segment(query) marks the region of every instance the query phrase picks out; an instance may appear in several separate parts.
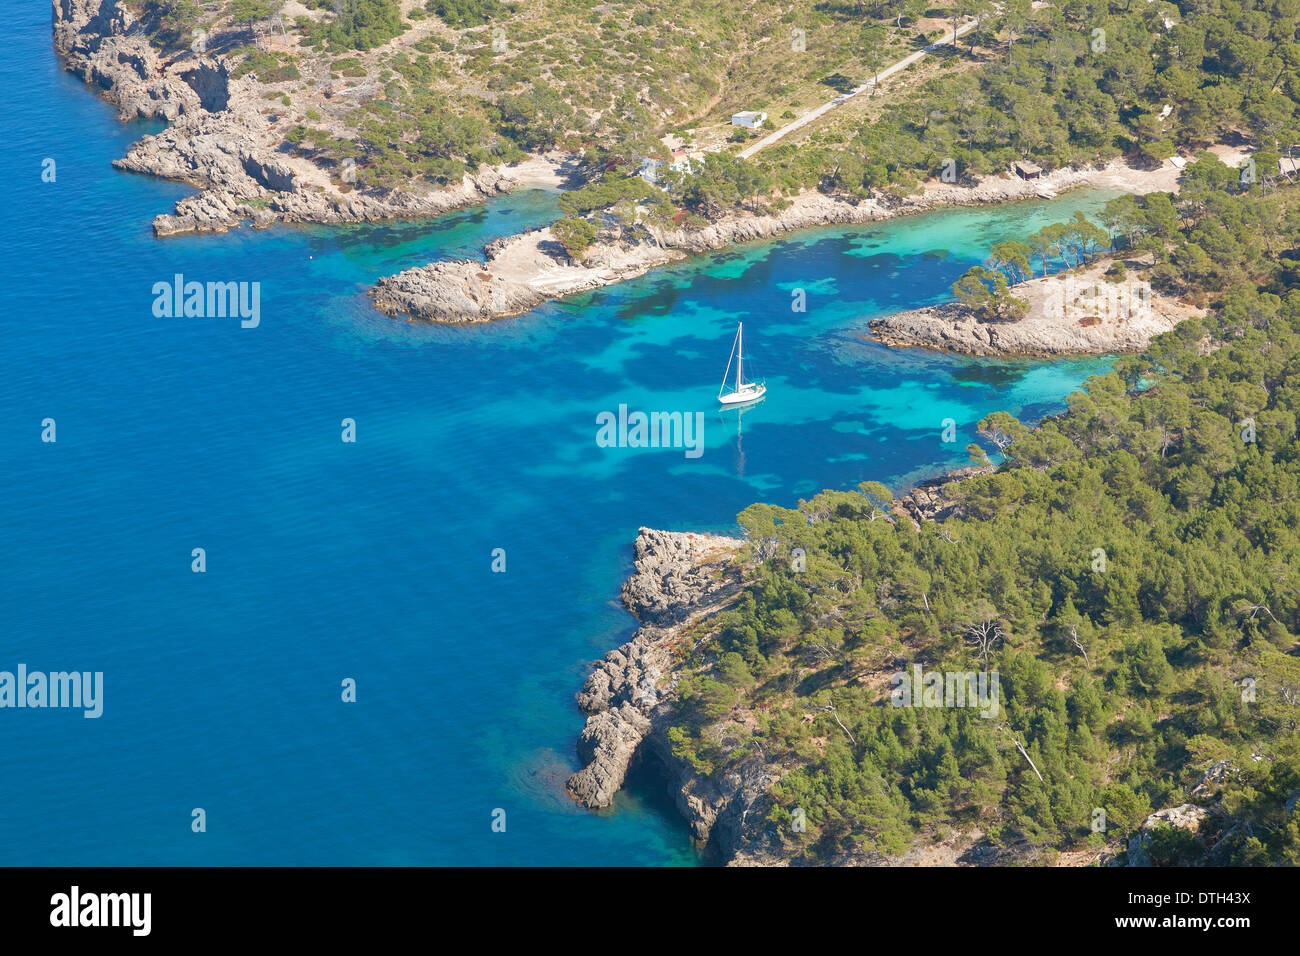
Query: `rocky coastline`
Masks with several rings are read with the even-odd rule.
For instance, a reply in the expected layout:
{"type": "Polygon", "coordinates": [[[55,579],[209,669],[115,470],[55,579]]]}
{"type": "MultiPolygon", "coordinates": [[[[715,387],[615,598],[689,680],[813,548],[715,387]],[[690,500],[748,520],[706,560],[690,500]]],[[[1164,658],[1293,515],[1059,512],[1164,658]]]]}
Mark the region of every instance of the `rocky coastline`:
{"type": "MultiPolygon", "coordinates": [[[[452,186],[422,190],[353,188],[341,175],[287,149],[286,139],[295,111],[277,104],[287,85],[260,81],[255,74],[236,76],[227,57],[184,49],[166,56],[149,41],[148,25],[119,0],[51,0],[53,43],[65,67],[117,108],[120,118],[165,120],[168,128],[140,138],[113,164],[116,168],[185,183],[197,191],[152,220],[156,236],[227,232],[246,224],[262,229],[278,223],[350,224],[437,216],[523,186],[568,184],[580,179],[580,157],[555,152],[516,164],[482,168],[452,186]]],[[[1083,185],[1112,186],[1137,192],[1176,187],[1177,171],[1169,163],[1157,170],[1136,170],[1114,163],[1092,168],[1058,170],[1032,182],[1004,174],[961,183],[932,183],[915,195],[857,200],[806,191],[769,214],[729,214],[701,228],[639,228],[634,236],[596,241],[578,261],[569,256],[548,227],[504,238],[484,248],[484,258],[433,263],[380,279],[370,291],[376,308],[389,315],[447,324],[477,323],[519,315],[549,301],[615,284],[687,257],[818,226],[862,224],[959,204],[968,206],[1024,200],[1083,185]]],[[[904,315],[880,330],[881,341],[986,354],[1058,354],[1069,350],[1018,339],[1013,330],[998,329],[998,338],[968,323],[947,328],[941,316],[904,315]]],[[[1122,343],[1098,351],[1123,351],[1122,343]]]]}
{"type": "MultiPolygon", "coordinates": [[[[634,572],[622,586],[621,599],[640,624],[632,639],[594,663],[576,700],[587,721],[576,745],[582,768],[569,777],[565,789],[579,805],[593,810],[608,807],[638,761],[653,764],[696,842],[710,858],[729,865],[784,865],[790,862],[779,834],[765,821],[771,806],[770,790],[784,770],[756,755],[716,776],[701,775],[675,753],[667,731],[672,728],[683,662],[694,646],[696,629],[707,633],[709,620],[736,600],[742,588],[745,539],[640,528],[635,543],[634,572]]],[[[913,521],[940,520],[955,511],[944,491],[946,485],[992,469],[967,468],[922,482],[896,502],[895,512],[913,521]]],[[[991,850],[980,846],[977,835],[968,835],[948,846],[949,855],[971,861],[991,856],[991,850]]],[[[911,856],[899,861],[854,856],[834,862],[841,864],[916,862],[911,856]]]]}
{"type": "Polygon", "coordinates": [[[1043,357],[1088,354],[1109,354],[1143,351],[1154,337],[1170,330],[1187,318],[1203,314],[1198,307],[1155,292],[1141,277],[1147,266],[1104,258],[1085,266],[1057,275],[1027,280],[1010,287],[1010,294],[1028,306],[1022,319],[987,322],[973,308],[957,301],[873,319],[868,324],[868,336],[890,347],[924,348],[974,356],[1043,357]],[[1108,275],[1108,268],[1120,268],[1124,278],[1108,275]]]}
{"type": "Polygon", "coordinates": [[[479,323],[520,315],[549,300],[595,289],[644,274],[656,267],[684,258],[686,253],[651,243],[598,243],[591,248],[583,265],[572,262],[549,227],[495,240],[484,248],[484,260],[464,259],[432,263],[380,279],[370,291],[375,307],[386,314],[445,324],[479,323]]]}
{"type": "MultiPolygon", "coordinates": [[[[709,620],[732,604],[743,590],[745,539],[640,528],[635,543],[634,572],[622,586],[621,599],[640,624],[632,639],[594,663],[576,700],[587,721],[576,745],[582,768],[567,778],[566,791],[580,805],[591,810],[609,807],[637,763],[648,763],[673,799],[695,842],[710,860],[730,866],[781,866],[799,862],[767,817],[773,805],[771,789],[788,769],[758,752],[712,776],[698,773],[675,752],[668,732],[674,724],[677,690],[690,652],[709,639],[709,620]]],[[[1152,866],[1147,849],[1155,827],[1172,826],[1195,835],[1204,865],[1222,865],[1245,831],[1218,799],[1222,783],[1234,769],[1226,760],[1213,765],[1187,794],[1199,803],[1168,807],[1149,814],[1124,844],[1045,855],[1042,847],[994,845],[979,828],[952,834],[937,842],[918,841],[898,856],[852,850],[824,863],[836,866],[977,866],[1031,865],[1084,866],[1152,866]]],[[[950,488],[993,467],[966,467],[919,482],[894,502],[893,514],[916,525],[965,514],[950,488]]],[[[1290,807],[1300,798],[1299,791],[1288,798],[1290,807]]]]}
{"type": "Polygon", "coordinates": [[[765,814],[760,805],[777,776],[757,759],[718,780],[697,775],[687,763],[675,755],[667,732],[672,723],[681,656],[692,639],[687,628],[725,609],[741,590],[741,572],[735,561],[745,543],[742,539],[641,528],[635,543],[635,571],[622,588],[622,599],[641,624],[631,640],[595,663],[576,701],[588,719],[576,746],[583,768],[569,778],[566,787],[571,797],[585,808],[609,807],[635,761],[655,762],[696,842],[723,862],[770,862],[759,849],[765,842],[761,829],[754,826],[765,814]]]}
{"type": "Polygon", "coordinates": [[[117,168],[185,183],[199,191],[177,202],[173,211],[156,216],[152,227],[159,238],[190,233],[224,233],[245,223],[261,229],[277,223],[362,223],[440,215],[527,184],[562,183],[575,174],[576,158],[559,154],[534,157],[522,163],[484,168],[449,187],[422,191],[354,189],[343,177],[285,149],[285,136],[293,124],[288,111],[266,97],[281,87],[260,82],[254,75],[233,76],[228,59],[187,49],[166,57],[149,42],[145,23],[117,0],[52,0],[53,43],[64,65],[118,110],[121,120],[155,119],[169,122],[164,132],[144,136],[112,164],[117,168]]]}
{"type": "Polygon", "coordinates": [[[633,278],[686,256],[724,249],[734,244],[770,239],[813,227],[863,224],[955,206],[976,206],[1034,199],[1081,186],[1125,188],[1137,192],[1176,187],[1177,169],[1170,164],[1153,171],[1135,170],[1119,162],[1096,167],[1061,169],[1033,182],[1005,175],[953,184],[933,183],[916,195],[897,198],[880,195],[859,201],[810,191],[793,198],[780,210],[764,214],[731,214],[700,228],[665,229],[646,225],[634,238],[598,240],[575,262],[547,228],[507,237],[485,247],[483,259],[463,259],[412,268],[380,280],[371,291],[376,307],[389,315],[450,324],[488,321],[518,315],[548,301],[633,278]]]}

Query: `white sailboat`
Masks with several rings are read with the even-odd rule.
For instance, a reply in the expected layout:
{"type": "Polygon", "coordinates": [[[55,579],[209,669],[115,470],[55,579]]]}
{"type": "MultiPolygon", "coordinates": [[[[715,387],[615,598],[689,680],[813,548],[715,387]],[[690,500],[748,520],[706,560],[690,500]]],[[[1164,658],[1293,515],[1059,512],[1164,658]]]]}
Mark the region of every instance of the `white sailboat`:
{"type": "Polygon", "coordinates": [[[764,382],[745,382],[743,374],[743,323],[738,323],[737,334],[718,396],[719,403],[723,405],[739,405],[757,401],[765,396],[766,388],[764,382]],[[734,388],[728,393],[727,388],[731,365],[733,357],[736,362],[736,374],[734,388]]]}

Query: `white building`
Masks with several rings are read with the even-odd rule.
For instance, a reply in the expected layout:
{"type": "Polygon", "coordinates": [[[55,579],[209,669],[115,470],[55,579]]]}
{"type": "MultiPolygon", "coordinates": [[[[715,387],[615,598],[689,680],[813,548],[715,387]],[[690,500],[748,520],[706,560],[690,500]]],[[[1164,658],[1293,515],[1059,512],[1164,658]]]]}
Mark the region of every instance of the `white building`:
{"type": "Polygon", "coordinates": [[[731,120],[731,125],[741,126],[752,129],[758,128],[767,120],[767,113],[759,111],[743,111],[732,115],[731,120]]]}
{"type": "Polygon", "coordinates": [[[653,184],[658,185],[658,179],[661,168],[665,165],[663,162],[648,157],[643,158],[639,174],[646,181],[653,184]]]}

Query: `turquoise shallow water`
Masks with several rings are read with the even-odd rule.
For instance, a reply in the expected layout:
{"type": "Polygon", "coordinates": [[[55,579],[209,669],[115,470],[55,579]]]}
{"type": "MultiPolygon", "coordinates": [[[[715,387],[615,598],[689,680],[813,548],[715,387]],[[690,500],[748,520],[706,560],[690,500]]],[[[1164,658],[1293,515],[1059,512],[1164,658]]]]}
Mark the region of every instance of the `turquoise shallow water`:
{"type": "Polygon", "coordinates": [[[650,789],[595,815],[574,809],[561,790],[583,720],[572,703],[587,663],[627,638],[633,623],[616,602],[637,527],[731,530],[736,512],[757,499],[789,504],[822,488],[903,479],[961,464],[978,418],[1002,407],[1032,419],[1061,407],[1065,395],[1108,362],[981,362],[880,349],[861,338],[866,317],[942,299],[952,281],[993,242],[1100,203],[1096,194],[988,210],[962,210],[867,228],[817,230],[784,242],[742,247],[488,326],[452,330],[394,322],[371,310],[363,291],[378,276],[437,257],[474,254],[487,240],[554,217],[555,195],[529,191],[433,222],[333,229],[291,228],[155,241],[148,223],[187,191],[108,166],[146,126],[127,127],[53,60],[46,7],[17,11],[12,40],[0,50],[0,101],[11,128],[0,185],[10,218],[0,239],[6,336],[0,355],[0,534],[1,668],[103,670],[104,716],[94,721],[68,711],[0,710],[0,864],[696,864],[683,827],[650,789]],[[704,453],[692,461],[679,450],[598,448],[594,416],[623,402],[633,409],[705,412],[704,453]],[[192,279],[261,283],[261,326],[244,331],[234,319],[155,319],[151,287],[179,272],[192,279]],[[768,379],[770,398],[738,419],[712,403],[736,326],[743,319],[754,370],[768,379]],[[207,549],[207,573],[190,573],[193,547],[207,549]],[[358,443],[340,442],[342,418],[357,420],[358,443]],[[357,703],[340,702],[342,678],[357,680],[357,703]],[[207,810],[207,833],[190,832],[192,808],[207,810]],[[45,417],[57,420],[57,444],[38,440],[45,417]],[[946,417],[960,423],[956,443],[938,441],[946,417]],[[507,573],[491,573],[492,549],[506,549],[507,573]],[[790,311],[794,288],[807,290],[807,313],[790,311]],[[39,179],[45,157],[57,161],[56,183],[39,179]],[[506,811],[506,833],[491,831],[495,809],[506,811]]]}

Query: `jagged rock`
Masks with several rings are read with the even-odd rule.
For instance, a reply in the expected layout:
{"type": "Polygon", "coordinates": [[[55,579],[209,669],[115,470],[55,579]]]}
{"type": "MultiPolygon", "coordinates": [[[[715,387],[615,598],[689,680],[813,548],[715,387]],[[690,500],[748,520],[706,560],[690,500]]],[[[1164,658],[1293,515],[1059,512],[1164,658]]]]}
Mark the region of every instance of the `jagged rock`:
{"type": "Polygon", "coordinates": [[[919,483],[909,492],[902,495],[896,500],[892,510],[897,516],[910,518],[917,527],[924,521],[942,521],[950,516],[961,517],[964,513],[962,506],[948,493],[948,486],[976,475],[990,473],[996,469],[990,466],[969,466],[919,483]]]}
{"type": "Polygon", "coordinates": [[[53,42],[65,66],[117,107],[121,118],[156,118],[170,121],[170,127],[160,134],[144,137],[114,164],[117,168],[186,182],[202,192],[179,202],[173,212],[155,218],[155,234],[161,237],[190,232],[224,232],[249,219],[260,229],[276,221],[334,223],[371,222],[438,215],[514,188],[522,181],[573,177],[575,158],[552,154],[516,164],[485,168],[444,189],[343,191],[336,172],[285,150],[286,124],[265,117],[267,87],[253,75],[233,78],[226,60],[185,48],[164,58],[150,44],[141,21],[119,0],[52,0],[53,42]]]}
{"type": "Polygon", "coordinates": [[[684,254],[647,240],[598,242],[589,247],[580,263],[574,265],[548,227],[497,240],[484,247],[484,261],[464,259],[418,267],[381,279],[370,291],[376,307],[385,313],[450,324],[483,322],[524,313],[550,299],[602,287],[641,274],[667,262],[682,258],[684,254]]]}
{"type": "Polygon", "coordinates": [[[1208,799],[1215,796],[1236,769],[1234,764],[1228,760],[1221,760],[1211,765],[1202,775],[1196,785],[1189,791],[1189,795],[1198,799],[1208,799]]]}
{"type": "Polygon", "coordinates": [[[413,268],[380,280],[370,291],[376,309],[391,315],[403,314],[428,321],[450,324],[483,322],[502,317],[522,314],[545,301],[545,297],[525,284],[481,279],[484,264],[471,260],[457,260],[413,268]]]}
{"type": "MultiPolygon", "coordinates": [[[[596,663],[577,698],[580,709],[589,716],[577,749],[585,767],[568,779],[567,790],[583,807],[607,807],[622,786],[629,767],[653,729],[668,720],[675,688],[661,685],[661,679],[673,670],[672,648],[680,636],[680,624],[694,615],[713,613],[739,589],[739,575],[730,565],[730,559],[743,540],[709,535],[665,532],[642,528],[637,537],[634,579],[644,583],[623,596],[632,610],[654,608],[659,619],[677,622],[675,626],[661,627],[645,623],[631,640],[596,663]],[[681,613],[664,614],[660,605],[664,580],[674,582],[669,588],[682,602],[681,613]],[[648,595],[650,604],[641,604],[642,595],[648,595]]],[[[660,760],[673,761],[670,747],[659,746],[660,760]]]]}
{"type": "Polygon", "coordinates": [[[159,56],[139,30],[136,16],[118,0],[52,0],[53,44],[68,70],[78,75],[117,107],[121,118],[159,118],[173,120],[186,112],[201,108],[199,96],[182,80],[164,75],[159,56]]]}
{"type": "Polygon", "coordinates": [[[153,225],[156,236],[165,237],[188,233],[224,233],[237,226],[240,218],[240,208],[227,199],[215,194],[202,193],[177,202],[175,215],[164,214],[155,218],[153,225]]]}
{"type": "Polygon", "coordinates": [[[683,620],[699,604],[709,600],[715,593],[735,585],[709,558],[722,551],[732,552],[744,543],[739,539],[676,533],[640,528],[636,539],[634,564],[637,572],[624,583],[621,593],[624,603],[640,620],[663,626],[683,620]],[[710,542],[705,551],[700,548],[702,537],[710,542]]]}
{"type": "Polygon", "coordinates": [[[201,62],[194,68],[181,73],[180,77],[197,95],[202,109],[211,112],[225,111],[230,104],[229,71],[224,60],[214,64],[201,62]]]}
{"type": "Polygon", "coordinates": [[[242,157],[242,164],[245,172],[265,188],[281,192],[294,190],[296,186],[296,175],[293,169],[286,164],[272,157],[261,157],[249,154],[242,157]]]}
{"type": "Polygon", "coordinates": [[[977,319],[969,308],[956,303],[907,311],[871,320],[868,331],[875,340],[893,347],[925,348],[976,356],[1040,356],[1139,351],[1145,348],[1153,337],[1174,327],[1180,319],[1155,312],[1144,318],[1084,326],[1075,322],[1031,314],[1022,320],[992,323],[977,319]]]}
{"type": "Polygon", "coordinates": [[[1147,849],[1151,839],[1151,831],[1159,826],[1172,826],[1195,834],[1199,832],[1204,822],[1210,815],[1209,811],[1193,804],[1184,804],[1179,806],[1163,809],[1148,816],[1139,829],[1130,838],[1128,846],[1128,865],[1138,867],[1152,866],[1152,862],[1147,849]]]}
{"type": "Polygon", "coordinates": [[[567,789],[579,803],[588,807],[608,807],[625,779],[629,766],[651,724],[650,719],[628,702],[617,708],[594,714],[589,718],[578,742],[578,754],[586,766],[568,779],[567,789]]]}

